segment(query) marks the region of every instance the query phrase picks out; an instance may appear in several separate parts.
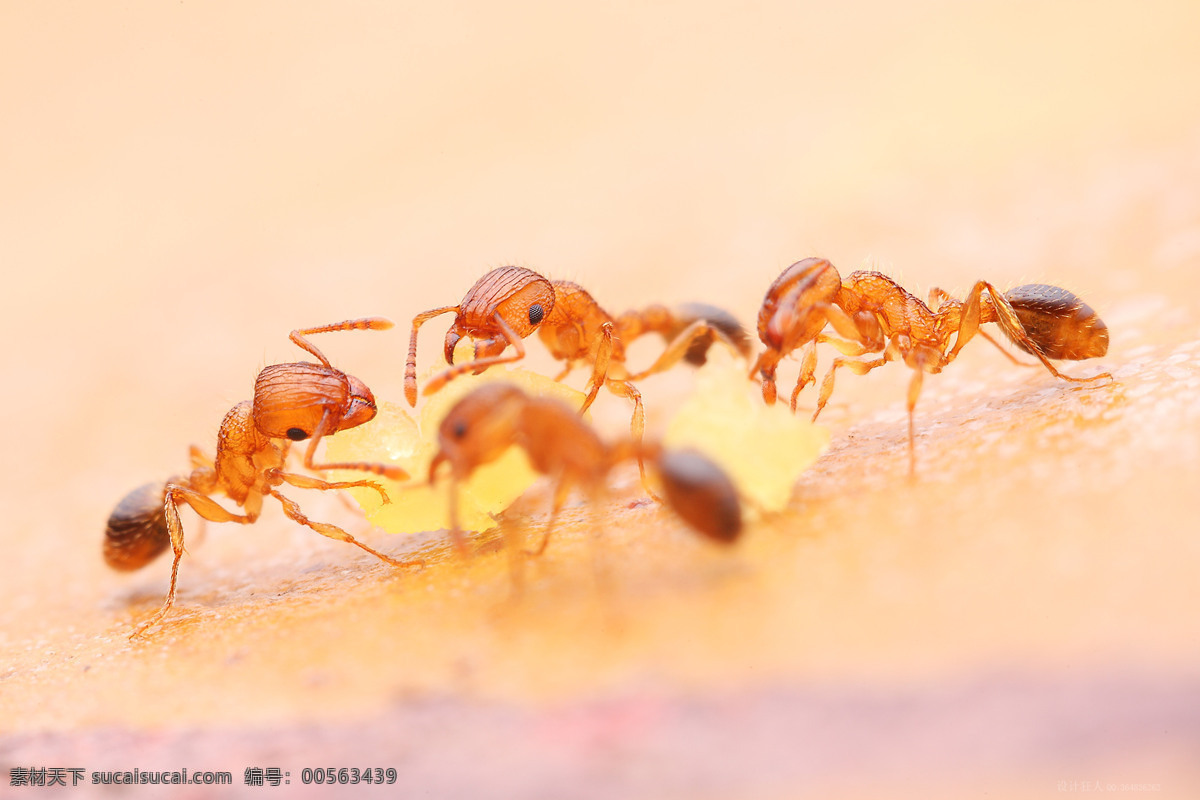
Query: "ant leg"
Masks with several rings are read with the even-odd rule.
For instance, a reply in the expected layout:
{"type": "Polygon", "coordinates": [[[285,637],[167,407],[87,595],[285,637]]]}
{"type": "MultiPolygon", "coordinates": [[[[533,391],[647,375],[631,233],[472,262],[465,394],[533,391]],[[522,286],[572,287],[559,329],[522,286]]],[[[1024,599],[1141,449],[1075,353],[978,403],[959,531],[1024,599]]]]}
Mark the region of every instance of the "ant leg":
{"type": "Polygon", "coordinates": [[[302,524],[329,538],[352,544],[375,556],[381,560],[397,568],[404,568],[422,564],[423,560],[418,559],[406,562],[401,562],[375,550],[359,541],[350,534],[334,524],[313,521],[306,516],[295,502],[281,494],[273,488],[268,488],[267,493],[279,500],[286,516],[298,523],[302,524]]]}
{"type": "Polygon", "coordinates": [[[776,369],[782,354],[777,350],[767,349],[760,354],[751,371],[749,377],[752,381],[758,375],[761,380],[761,387],[763,399],[766,405],[770,406],[775,404],[777,398],[776,375],[776,369]]]}
{"type": "Polygon", "coordinates": [[[364,471],[397,481],[406,480],[411,476],[402,468],[397,465],[363,462],[344,462],[315,464],[314,459],[317,446],[326,433],[330,425],[330,411],[326,409],[319,424],[310,439],[310,443],[304,455],[303,464],[305,468],[315,471],[338,469],[364,471]]]}
{"type": "MultiPolygon", "coordinates": [[[[505,320],[497,313],[493,317],[508,344],[512,345],[515,352],[510,355],[501,354],[477,359],[451,367],[436,375],[427,382],[424,392],[427,395],[436,392],[449,381],[458,376],[467,372],[479,372],[498,364],[515,362],[524,358],[526,354],[522,340],[505,320]]],[[[415,406],[415,361],[413,361],[413,402],[415,406]]],[[[406,396],[408,391],[408,378],[406,374],[406,396]]]]}
{"type": "Polygon", "coordinates": [[[636,453],[640,477],[643,487],[649,496],[659,502],[663,502],[652,489],[646,473],[643,455],[644,417],[644,409],[640,392],[630,381],[620,381],[609,379],[606,383],[607,388],[617,395],[631,399],[634,404],[634,409],[630,424],[631,438],[636,453]]]}
{"type": "Polygon", "coordinates": [[[534,550],[525,550],[525,554],[531,557],[538,557],[544,552],[550,540],[558,516],[571,488],[570,482],[561,477],[554,491],[552,510],[540,545],[534,550]]]}
{"type": "Polygon", "coordinates": [[[268,470],[268,480],[280,480],[298,488],[322,490],[332,490],[359,487],[369,488],[377,491],[385,504],[390,503],[390,499],[385,489],[377,482],[368,480],[329,482],[314,477],[284,472],[277,470],[268,470]]]}
{"type": "Polygon", "coordinates": [[[562,370],[555,376],[554,380],[557,382],[563,381],[573,370],[575,365],[575,361],[567,361],[562,370]]]}
{"type": "Polygon", "coordinates": [[[922,364],[918,364],[914,369],[914,374],[909,387],[907,397],[908,423],[909,465],[909,478],[915,478],[916,473],[915,462],[915,428],[914,417],[915,407],[920,394],[923,382],[924,369],[922,364]]]}
{"type": "Polygon", "coordinates": [[[174,603],[180,560],[185,551],[183,530],[178,511],[179,502],[185,503],[192,507],[201,518],[216,522],[235,522],[243,524],[253,523],[257,518],[257,513],[242,515],[232,513],[207,496],[181,484],[168,483],[165,488],[164,510],[173,553],[173,559],[168,593],[160,610],[151,617],[138,625],[130,635],[131,639],[140,637],[150,628],[161,622],[167,615],[174,603]]]}
{"type": "Polygon", "coordinates": [[[721,341],[736,354],[742,354],[737,346],[724,332],[708,323],[706,320],[700,319],[691,323],[669,342],[667,347],[649,368],[629,377],[629,380],[637,381],[669,369],[686,356],[694,341],[710,335],[721,341]]]}
{"type": "Polygon", "coordinates": [[[327,325],[303,329],[293,330],[289,337],[292,342],[315,357],[326,367],[332,369],[330,362],[320,351],[304,337],[318,333],[357,330],[386,330],[394,326],[390,320],[376,317],[351,320],[327,325]]]}
{"type": "Polygon", "coordinates": [[[195,468],[214,468],[214,463],[213,459],[209,457],[198,446],[192,445],[189,448],[189,457],[191,465],[195,468]]]}
{"type": "Polygon", "coordinates": [[[459,311],[460,306],[451,306],[430,310],[418,315],[413,321],[405,369],[404,384],[405,396],[411,407],[415,407],[417,396],[416,361],[418,336],[418,330],[422,324],[432,318],[446,313],[459,311]]]}
{"type": "Polygon", "coordinates": [[[850,358],[835,358],[829,370],[823,379],[817,406],[812,418],[814,422],[832,395],[834,385],[834,376],[837,369],[843,366],[860,375],[864,375],[870,371],[887,363],[889,359],[885,356],[871,361],[857,361],[850,358]]]}
{"type": "Polygon", "coordinates": [[[612,322],[605,322],[601,327],[601,341],[597,348],[592,375],[589,381],[589,392],[579,412],[581,416],[586,412],[597,396],[600,388],[606,381],[612,350],[613,326],[612,322]]]}
{"type": "Polygon", "coordinates": [[[977,333],[991,343],[1015,365],[1025,367],[1035,367],[1038,365],[1022,361],[1017,358],[995,338],[986,331],[980,329],[977,333]]]}
{"type": "Polygon", "coordinates": [[[817,360],[816,339],[805,345],[801,367],[797,382],[790,399],[790,407],[793,414],[796,410],[798,395],[808,385],[815,382],[815,371],[817,360]]]}

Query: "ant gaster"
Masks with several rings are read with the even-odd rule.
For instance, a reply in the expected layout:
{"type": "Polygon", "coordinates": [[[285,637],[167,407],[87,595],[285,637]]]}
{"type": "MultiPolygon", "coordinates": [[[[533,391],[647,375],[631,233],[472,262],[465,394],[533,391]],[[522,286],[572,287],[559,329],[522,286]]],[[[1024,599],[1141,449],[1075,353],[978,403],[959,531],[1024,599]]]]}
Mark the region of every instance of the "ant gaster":
{"type": "Polygon", "coordinates": [[[579,413],[587,411],[602,386],[634,403],[631,431],[634,441],[641,440],[644,430],[644,412],[641,395],[633,382],[668,369],[685,357],[692,364],[703,364],[708,347],[718,338],[748,359],[750,352],[750,340],[736,319],[724,311],[701,305],[685,306],[675,313],[659,305],[613,318],[580,285],[567,281],[551,281],[531,270],[513,265],[492,269],[474,284],[459,305],[433,309],[414,317],[405,373],[405,396],[414,407],[417,399],[416,357],[419,326],[435,316],[453,312],[456,317],[445,338],[444,357],[451,367],[432,377],[425,385],[425,394],[433,393],[457,376],[471,371],[477,374],[494,365],[518,361],[525,356],[523,340],[536,330],[552,356],[566,365],[556,379],[562,380],[578,362],[592,365],[589,390],[579,413]],[[630,375],[625,368],[625,346],[639,335],[657,332],[667,340],[666,348],[648,369],[630,375]],[[454,349],[463,336],[475,339],[475,359],[469,362],[454,366],[454,349]],[[503,353],[511,345],[512,353],[503,353]]]}
{"type": "Polygon", "coordinates": [[[196,446],[191,448],[192,473],[161,483],[151,483],[133,491],[120,502],[108,521],[103,549],[107,564],[122,571],[139,569],[171,545],[174,554],[169,590],[162,608],[133,632],[135,637],[165,618],[174,602],[179,564],[184,550],[184,535],[178,512],[179,504],[188,504],[203,520],[252,524],[260,516],[264,495],[276,498],[289,518],[328,537],[353,544],[396,567],[410,566],[374,550],[335,525],[314,521],[304,515],[297,504],[277,491],[284,482],[297,488],[327,490],[360,486],[375,489],[388,501],[386,493],[378,483],[370,480],[331,482],[283,470],[290,442],[310,440],[302,463],[313,472],[332,469],[360,470],[400,481],[409,476],[398,466],[373,463],[314,463],[314,456],[320,439],[370,421],[376,414],[375,398],[363,382],[333,367],[325,356],[304,337],[316,333],[353,330],[383,330],[393,326],[387,319],[370,318],[293,331],[290,340],[320,361],[279,364],[266,367],[257,377],[253,401],[243,401],[228,411],[219,429],[215,461],[206,457],[196,446]],[[245,511],[235,515],[211,498],[222,492],[245,511]]]}
{"type": "Polygon", "coordinates": [[[666,503],[693,529],[716,542],[731,543],[738,537],[742,526],[741,503],[736,489],[724,471],[704,456],[692,451],[667,451],[660,446],[631,439],[607,445],[569,406],[553,398],[528,395],[514,385],[499,382],[482,385],[461,398],[447,413],[440,424],[438,434],[439,449],[430,464],[429,480],[432,485],[443,462],[450,465],[451,494],[450,509],[453,542],[461,552],[466,548],[458,522],[457,488],[477,467],[495,460],[514,444],[526,452],[534,469],[556,480],[551,517],[540,546],[532,555],[544,551],[558,514],[571,488],[578,485],[592,500],[603,494],[608,473],[620,462],[643,457],[659,475],[666,503]]]}
{"type": "Polygon", "coordinates": [[[1078,360],[1104,356],[1110,341],[1106,325],[1089,305],[1063,288],[1038,284],[1020,286],[1002,294],[989,282],[978,280],[964,302],[935,287],[930,291],[928,305],[899,286],[892,278],[874,271],[855,271],[843,279],[828,260],[810,257],[788,267],[769,288],[758,316],[758,334],[765,347],[750,375],[761,377],[763,398],[769,405],[776,400],[775,372],[778,362],[792,351],[803,348],[799,378],[790,400],[794,412],[799,391],[814,380],[817,342],[830,343],[844,355],[835,359],[821,383],[814,421],[832,394],[836,370],[843,366],[860,375],[893,360],[901,360],[915,371],[907,395],[910,474],[915,472],[914,413],[925,372],[939,373],[978,332],[1014,360],[980,325],[995,321],[1016,346],[1036,357],[1055,377],[1079,383],[1112,377],[1108,372],[1078,379],[1060,372],[1049,359],[1078,360]],[[880,352],[880,358],[856,361],[855,357],[880,352]],[[828,323],[838,337],[822,333],[828,323]]]}

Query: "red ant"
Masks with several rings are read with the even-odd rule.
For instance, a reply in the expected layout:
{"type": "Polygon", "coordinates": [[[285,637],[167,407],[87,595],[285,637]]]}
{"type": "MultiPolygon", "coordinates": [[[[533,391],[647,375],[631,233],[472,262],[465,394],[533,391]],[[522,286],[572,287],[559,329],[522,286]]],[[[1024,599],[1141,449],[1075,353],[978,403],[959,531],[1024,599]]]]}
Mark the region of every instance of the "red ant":
{"type": "Polygon", "coordinates": [[[579,413],[587,411],[602,386],[634,403],[630,434],[638,442],[644,433],[644,412],[641,395],[633,382],[668,369],[685,357],[692,364],[703,364],[709,346],[717,338],[748,359],[750,352],[750,340],[736,319],[721,310],[699,305],[685,306],[675,313],[659,305],[613,318],[580,285],[567,281],[551,281],[531,270],[511,265],[490,270],[472,286],[459,305],[429,310],[414,317],[405,373],[405,395],[410,405],[415,407],[417,396],[416,360],[418,328],[432,317],[453,312],[456,317],[444,341],[444,358],[452,366],[428,380],[423,391],[429,395],[457,376],[471,371],[477,374],[494,365],[518,361],[525,356],[523,340],[536,330],[552,356],[566,365],[556,379],[561,381],[578,362],[592,364],[588,393],[579,413]],[[625,346],[636,337],[653,331],[661,334],[668,342],[665,350],[648,369],[630,375],[625,369],[625,346]],[[469,362],[454,366],[454,349],[463,336],[475,339],[475,359],[469,362]],[[511,345],[512,353],[503,353],[511,345]]]}
{"type": "Polygon", "coordinates": [[[835,358],[821,385],[814,421],[832,394],[836,370],[843,366],[860,375],[894,360],[902,360],[915,371],[907,395],[910,474],[915,474],[914,412],[925,372],[938,373],[956,358],[959,352],[978,332],[1016,362],[980,325],[995,321],[1016,346],[1034,356],[1056,377],[1076,383],[1112,377],[1108,372],[1078,379],[1060,372],[1049,359],[1081,360],[1106,355],[1109,339],[1107,327],[1092,308],[1066,289],[1040,284],[1021,285],[1002,295],[987,281],[978,281],[963,302],[934,287],[930,292],[928,305],[899,286],[892,278],[874,271],[855,271],[843,280],[828,259],[808,258],[789,266],[769,288],[758,316],[758,334],[765,347],[750,375],[761,377],[763,398],[769,405],[776,400],[775,372],[778,362],[794,349],[803,348],[801,371],[790,401],[794,412],[799,391],[814,380],[817,342],[830,343],[846,356],[835,358]],[[883,353],[870,361],[852,358],[870,353],[883,353]],[[827,322],[841,339],[823,334],[827,322]]]}
{"type": "Polygon", "coordinates": [[[438,427],[439,449],[430,464],[429,481],[434,484],[439,466],[444,462],[450,465],[451,489],[450,512],[453,542],[461,553],[466,547],[458,522],[457,487],[478,467],[498,459],[512,444],[524,448],[535,470],[556,480],[551,517],[540,546],[529,555],[538,555],[545,550],[558,514],[572,486],[579,486],[594,500],[604,492],[607,474],[620,462],[643,457],[659,472],[666,503],[697,532],[720,543],[733,543],[742,529],[741,500],[731,480],[716,464],[694,451],[666,451],[656,444],[648,444],[631,439],[608,445],[569,406],[553,398],[528,395],[514,385],[500,382],[486,384],[469,392],[450,409],[438,427]]]}
{"type": "Polygon", "coordinates": [[[313,472],[334,469],[360,470],[400,481],[409,476],[398,466],[373,463],[314,463],[315,450],[322,438],[367,422],[377,414],[374,395],[362,381],[333,367],[325,356],[304,337],[316,333],[353,330],[384,330],[393,326],[387,319],[370,318],[293,331],[290,340],[320,361],[279,364],[264,368],[257,377],[253,401],[240,402],[227,413],[219,429],[215,460],[206,458],[196,446],[191,448],[192,473],[158,484],[147,484],[125,496],[109,518],[104,541],[104,556],[110,567],[125,571],[141,568],[171,545],[174,555],[169,590],[162,608],[133,632],[135,637],[164,619],[174,602],[179,564],[184,550],[184,536],[177,507],[187,503],[203,520],[252,524],[260,516],[264,495],[276,498],[289,518],[328,537],[353,544],[395,567],[406,567],[416,562],[401,562],[370,548],[336,525],[309,520],[294,501],[282,495],[276,488],[286,483],[297,488],[327,490],[360,486],[376,489],[387,503],[387,494],[378,483],[368,480],[331,482],[283,470],[291,442],[310,440],[302,463],[313,472]],[[240,515],[228,511],[210,497],[221,491],[245,511],[240,515]]]}

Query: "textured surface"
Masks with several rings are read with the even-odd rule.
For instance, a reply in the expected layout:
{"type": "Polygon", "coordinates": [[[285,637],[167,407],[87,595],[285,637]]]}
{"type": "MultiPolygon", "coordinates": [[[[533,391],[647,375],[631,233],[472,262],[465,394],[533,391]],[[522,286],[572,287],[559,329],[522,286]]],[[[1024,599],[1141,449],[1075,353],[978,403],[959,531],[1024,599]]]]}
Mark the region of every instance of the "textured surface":
{"type": "MultiPolygon", "coordinates": [[[[663,797],[1044,797],[1138,783],[1156,797],[1200,797],[1200,628],[1194,608],[1200,538],[1193,501],[1200,472],[1200,125],[1196,4],[951,4],[588,6],[543,3],[344,7],[265,3],[233,10],[192,3],[14,9],[0,33],[0,89],[6,97],[0,206],[6,433],[0,554],[0,766],[230,770],[239,786],[246,766],[312,767],[395,766],[406,794],[663,797]],[[455,301],[489,268],[514,262],[587,287],[614,314],[649,303],[714,302],[752,325],[765,290],[787,264],[816,254],[843,270],[880,269],[915,293],[1052,282],[1076,293],[1104,318],[1112,337],[1105,359],[1062,366],[1073,375],[1111,370],[1113,383],[1074,385],[1017,365],[977,340],[943,374],[927,378],[917,413],[917,481],[907,480],[904,367],[842,377],[823,416],[832,440],[781,512],[755,525],[732,556],[696,539],[642,497],[630,469],[603,506],[569,503],[554,542],[512,597],[510,563],[492,533],[469,565],[454,560],[440,531],[402,537],[371,531],[350,506],[325,493],[288,490],[314,519],[334,521],[392,556],[424,555],[428,566],[399,576],[366,554],[290,524],[273,505],[256,526],[201,525],[190,515],[174,624],[149,642],[128,643],[126,633],[163,600],[169,564],[117,574],[100,557],[104,520],[132,488],[185,470],[189,443],[211,451],[222,415],[249,395],[262,365],[298,360],[290,330],[374,314],[393,318],[396,329],[327,334],[320,349],[384,401],[400,401],[408,322],[415,313],[455,301]]],[[[662,432],[695,383],[686,369],[643,381],[649,433],[662,432]]],[[[536,486],[505,518],[514,532],[545,522],[550,497],[536,486]]],[[[608,434],[628,429],[629,403],[602,392],[592,411],[608,434]]],[[[648,337],[628,354],[632,370],[652,362],[658,345],[648,337]]],[[[556,374],[539,341],[529,342],[529,367],[556,374]]],[[[421,339],[421,365],[440,360],[440,334],[421,339]]],[[[799,365],[779,366],[784,387],[799,365]]]]}

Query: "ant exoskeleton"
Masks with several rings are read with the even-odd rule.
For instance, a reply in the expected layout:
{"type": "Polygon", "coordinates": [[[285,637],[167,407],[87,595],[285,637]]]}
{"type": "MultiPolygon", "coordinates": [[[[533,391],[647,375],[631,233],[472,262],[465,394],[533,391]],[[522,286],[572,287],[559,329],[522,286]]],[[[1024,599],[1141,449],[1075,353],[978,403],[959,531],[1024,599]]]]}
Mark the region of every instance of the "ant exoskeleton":
{"type": "Polygon", "coordinates": [[[457,488],[478,467],[497,459],[513,444],[525,450],[535,471],[552,477],[555,482],[552,511],[541,545],[529,555],[539,555],[547,546],[556,518],[571,488],[578,485],[593,501],[605,491],[607,475],[619,462],[643,457],[659,475],[666,503],[692,528],[712,540],[724,543],[736,541],[742,527],[741,501],[735,486],[723,470],[707,458],[693,451],[673,451],[632,439],[606,444],[570,407],[557,399],[529,395],[510,383],[495,382],[474,389],[453,405],[439,425],[438,434],[439,449],[430,464],[429,481],[434,484],[439,466],[444,462],[450,464],[450,516],[454,546],[463,553],[466,545],[458,523],[457,488]]]}
{"type": "Polygon", "coordinates": [[[192,473],[159,484],[151,483],[131,492],[119,504],[108,520],[103,549],[106,562],[115,569],[126,571],[141,568],[171,545],[174,555],[169,590],[162,608],[133,632],[135,637],[162,620],[173,605],[180,559],[184,551],[184,536],[178,512],[180,503],[189,505],[203,520],[252,524],[260,516],[264,495],[276,498],[289,518],[331,538],[350,543],[397,567],[407,567],[416,562],[400,562],[372,549],[336,525],[309,520],[296,503],[277,491],[284,482],[298,488],[323,490],[362,487],[376,489],[387,503],[386,491],[372,480],[330,482],[283,470],[291,442],[310,440],[303,459],[304,467],[315,472],[333,469],[359,470],[401,481],[409,476],[398,466],[374,463],[314,463],[314,456],[320,439],[368,422],[377,414],[375,400],[369,388],[358,379],[333,367],[325,356],[304,337],[316,333],[353,330],[384,330],[393,326],[387,319],[370,318],[293,331],[289,339],[320,361],[279,364],[265,367],[256,378],[254,400],[238,403],[226,415],[219,428],[215,461],[206,457],[196,446],[191,448],[192,473]],[[211,498],[220,491],[244,510],[244,514],[231,513],[211,498]]]}
{"type": "Polygon", "coordinates": [[[579,413],[586,412],[602,386],[634,403],[630,429],[634,441],[641,440],[644,430],[644,412],[641,395],[634,382],[669,369],[685,357],[692,364],[703,364],[708,347],[718,339],[748,359],[750,352],[750,340],[736,319],[724,311],[701,305],[685,306],[675,313],[659,305],[613,318],[580,285],[567,281],[551,281],[531,270],[511,265],[490,270],[469,290],[459,305],[432,309],[414,317],[404,379],[405,395],[410,405],[415,407],[417,396],[416,358],[419,327],[431,318],[453,312],[456,317],[445,338],[444,358],[451,367],[432,377],[425,385],[424,393],[433,393],[457,376],[471,371],[477,374],[494,365],[518,361],[525,356],[523,340],[536,330],[552,356],[566,365],[556,379],[562,380],[578,362],[592,364],[589,390],[579,413]],[[660,333],[667,341],[666,348],[648,369],[630,375],[625,368],[625,346],[635,338],[650,332],[660,333]],[[475,359],[454,366],[454,349],[464,336],[475,340],[475,359]],[[513,352],[503,353],[511,345],[513,352]]]}
{"type": "Polygon", "coordinates": [[[758,316],[758,334],[765,347],[750,375],[761,377],[763,398],[769,405],[776,400],[775,372],[777,364],[786,354],[803,347],[800,373],[790,401],[794,412],[799,391],[814,380],[817,342],[830,343],[844,355],[835,359],[822,381],[814,421],[830,398],[837,369],[844,366],[861,375],[890,361],[901,360],[915,371],[907,395],[910,474],[915,473],[914,411],[925,372],[938,373],[956,358],[960,350],[978,333],[1016,360],[980,326],[995,321],[1016,346],[1033,355],[1056,377],[1077,383],[1112,377],[1108,372],[1078,379],[1060,372],[1049,359],[1081,360],[1106,355],[1109,338],[1106,325],[1091,307],[1066,289],[1040,284],[1022,285],[1002,294],[987,281],[977,281],[964,302],[935,287],[930,291],[928,305],[899,286],[892,278],[874,271],[855,271],[843,279],[828,260],[810,257],[788,267],[769,288],[758,316]],[[880,357],[866,361],[853,358],[872,353],[883,353],[880,357]],[[823,333],[827,322],[839,338],[823,333]]]}

